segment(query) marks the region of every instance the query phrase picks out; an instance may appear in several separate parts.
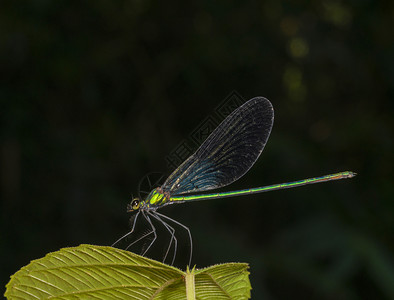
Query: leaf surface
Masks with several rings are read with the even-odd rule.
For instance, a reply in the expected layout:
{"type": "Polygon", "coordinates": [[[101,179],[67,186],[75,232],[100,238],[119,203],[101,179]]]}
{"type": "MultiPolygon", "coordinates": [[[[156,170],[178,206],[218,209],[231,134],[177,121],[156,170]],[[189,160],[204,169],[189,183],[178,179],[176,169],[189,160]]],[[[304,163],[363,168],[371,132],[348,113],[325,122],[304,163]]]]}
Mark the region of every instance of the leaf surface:
{"type": "Polygon", "coordinates": [[[231,263],[213,266],[199,270],[193,270],[188,273],[176,268],[126,251],[104,246],[82,245],[77,247],[65,248],[47,255],[41,259],[35,260],[14,274],[7,286],[5,296],[9,299],[137,299],[187,299],[185,275],[191,273],[194,277],[196,299],[248,299],[250,295],[250,288],[248,265],[243,263],[231,263]]]}

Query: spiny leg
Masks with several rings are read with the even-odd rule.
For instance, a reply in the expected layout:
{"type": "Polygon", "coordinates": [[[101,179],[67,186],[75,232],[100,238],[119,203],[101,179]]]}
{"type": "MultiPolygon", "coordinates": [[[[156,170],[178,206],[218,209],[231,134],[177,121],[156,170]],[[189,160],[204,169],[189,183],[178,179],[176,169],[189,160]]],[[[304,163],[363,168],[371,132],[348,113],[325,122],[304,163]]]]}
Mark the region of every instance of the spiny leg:
{"type": "Polygon", "coordinates": [[[165,255],[163,259],[163,263],[164,263],[167,257],[171,247],[172,243],[173,239],[174,241],[174,253],[171,265],[173,265],[175,260],[177,249],[177,239],[175,236],[175,229],[167,223],[160,218],[160,217],[155,214],[157,213],[150,213],[151,217],[152,216],[162,223],[170,233],[171,235],[171,237],[170,242],[165,255]]]}
{"type": "Polygon", "coordinates": [[[160,183],[164,176],[164,174],[160,174],[162,175],[155,181],[155,183],[151,186],[153,187],[157,186],[156,187],[160,185],[160,183]]]}
{"type": "MultiPolygon", "coordinates": [[[[149,192],[142,190],[141,189],[142,184],[145,178],[148,178],[148,175],[144,176],[139,182],[138,187],[138,194],[140,199],[146,198],[141,196],[143,195],[141,194],[149,195],[149,192]]],[[[149,178],[148,180],[149,190],[151,186],[149,180],[149,178]]]]}
{"type": "Polygon", "coordinates": [[[148,183],[150,187],[151,190],[152,186],[149,176],[149,173],[146,178],[147,178],[148,183]]]}
{"type": "MultiPolygon", "coordinates": [[[[161,185],[160,183],[162,179],[165,176],[160,172],[150,172],[142,178],[141,179],[139,182],[138,187],[138,192],[140,199],[144,198],[146,197],[142,197],[141,193],[142,194],[148,195],[152,189],[160,186],[161,185]],[[140,190],[145,180],[147,181],[149,188],[148,186],[149,191],[140,190]],[[155,179],[153,183],[150,177],[154,175],[152,174],[157,174],[161,176],[156,180],[155,179]]],[[[147,188],[147,186],[143,187],[146,188],[147,188]]]]}
{"type": "Polygon", "coordinates": [[[160,217],[156,215],[155,217],[159,219],[166,227],[170,233],[171,235],[171,239],[164,258],[163,261],[163,263],[166,259],[170,250],[172,244],[172,240],[174,240],[174,251],[173,258],[171,264],[172,266],[174,263],[177,251],[177,243],[178,245],[177,239],[175,235],[175,229],[167,223],[160,218],[160,217]]]}
{"type": "Polygon", "coordinates": [[[149,232],[145,234],[130,244],[129,244],[125,250],[127,250],[136,243],[148,236],[153,233],[153,230],[149,231],[147,231],[149,232]]]}
{"type": "Polygon", "coordinates": [[[189,262],[189,266],[191,265],[192,253],[193,247],[192,240],[192,236],[189,228],[181,223],[169,217],[164,215],[157,212],[155,212],[155,214],[161,217],[171,221],[178,225],[182,227],[188,232],[190,243],[190,251],[189,262]]]}
{"type": "Polygon", "coordinates": [[[135,228],[136,223],[138,216],[140,212],[139,210],[134,216],[134,218],[132,228],[130,231],[121,237],[110,246],[113,247],[118,243],[129,235],[132,234],[135,228]]]}
{"type": "Polygon", "coordinates": [[[144,197],[142,197],[141,194],[143,194],[148,195],[149,193],[149,192],[141,190],[140,192],[139,190],[139,195],[140,199],[146,198],[144,197]]]}
{"type": "Polygon", "coordinates": [[[154,238],[153,239],[149,245],[142,254],[142,256],[146,256],[145,255],[148,251],[155,241],[157,237],[156,229],[153,224],[148,215],[145,214],[143,210],[142,212],[142,216],[143,215],[150,225],[152,229],[152,233],[154,234],[154,238]]]}
{"type": "Polygon", "coordinates": [[[148,183],[150,187],[150,189],[156,188],[156,187],[160,186],[160,182],[162,179],[164,175],[160,172],[152,172],[148,174],[147,174],[146,178],[147,178],[148,183]],[[159,175],[160,173],[160,176],[157,180],[156,179],[152,185],[152,182],[150,178],[150,176],[154,177],[153,174],[157,174],[159,175]]]}

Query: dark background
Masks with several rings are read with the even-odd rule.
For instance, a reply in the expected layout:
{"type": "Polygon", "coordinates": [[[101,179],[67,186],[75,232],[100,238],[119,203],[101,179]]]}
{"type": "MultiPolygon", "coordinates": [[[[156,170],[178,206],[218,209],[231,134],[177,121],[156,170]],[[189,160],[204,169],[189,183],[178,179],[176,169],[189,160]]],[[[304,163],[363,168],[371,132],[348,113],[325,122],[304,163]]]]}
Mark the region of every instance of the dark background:
{"type": "MultiPolygon", "coordinates": [[[[260,95],[272,100],[275,110],[275,125],[264,153],[247,175],[225,190],[259,186],[350,170],[360,174],[353,179],[251,196],[185,204],[165,208],[160,211],[191,227],[194,239],[194,264],[201,267],[223,262],[238,261],[250,263],[252,299],[394,299],[394,204],[393,179],[394,9],[392,1],[277,1],[201,1],[192,3],[184,1],[60,1],[3,1],[0,8],[1,220],[0,250],[1,264],[0,273],[2,286],[21,267],[51,251],[84,243],[110,245],[130,228],[125,208],[141,177],[150,171],[166,171],[166,158],[233,90],[247,99],[260,95]]],[[[187,261],[187,237],[181,233],[179,257],[187,261]]]]}

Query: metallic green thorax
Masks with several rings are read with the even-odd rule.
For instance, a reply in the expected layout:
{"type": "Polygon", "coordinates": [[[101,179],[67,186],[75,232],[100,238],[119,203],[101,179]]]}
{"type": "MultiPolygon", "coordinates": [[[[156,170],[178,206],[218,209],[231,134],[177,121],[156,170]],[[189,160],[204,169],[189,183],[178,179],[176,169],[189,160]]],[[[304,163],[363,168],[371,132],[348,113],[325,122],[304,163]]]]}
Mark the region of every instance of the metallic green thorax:
{"type": "Polygon", "coordinates": [[[262,187],[241,190],[218,193],[206,194],[191,195],[181,196],[174,196],[170,197],[170,195],[163,192],[161,188],[154,189],[148,196],[143,203],[143,207],[154,209],[166,205],[176,203],[181,203],[187,201],[193,201],[214,199],[235,196],[247,195],[264,192],[295,187],[300,186],[334,180],[338,180],[352,177],[356,175],[355,173],[346,171],[344,172],[333,174],[286,183],[278,184],[262,187]]]}
{"type": "Polygon", "coordinates": [[[151,208],[152,209],[160,207],[164,205],[169,204],[169,196],[164,193],[163,192],[160,188],[155,188],[157,189],[152,190],[145,200],[142,202],[142,206],[147,208],[151,208]]]}

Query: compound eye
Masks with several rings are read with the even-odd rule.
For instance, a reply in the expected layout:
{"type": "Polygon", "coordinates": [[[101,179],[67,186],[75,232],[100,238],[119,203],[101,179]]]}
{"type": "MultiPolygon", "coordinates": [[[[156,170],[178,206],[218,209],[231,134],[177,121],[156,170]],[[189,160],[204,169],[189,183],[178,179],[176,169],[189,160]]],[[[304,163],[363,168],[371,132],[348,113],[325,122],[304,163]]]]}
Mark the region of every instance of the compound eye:
{"type": "Polygon", "coordinates": [[[140,203],[141,202],[137,199],[134,199],[131,204],[132,209],[135,210],[139,209],[140,203]]]}

